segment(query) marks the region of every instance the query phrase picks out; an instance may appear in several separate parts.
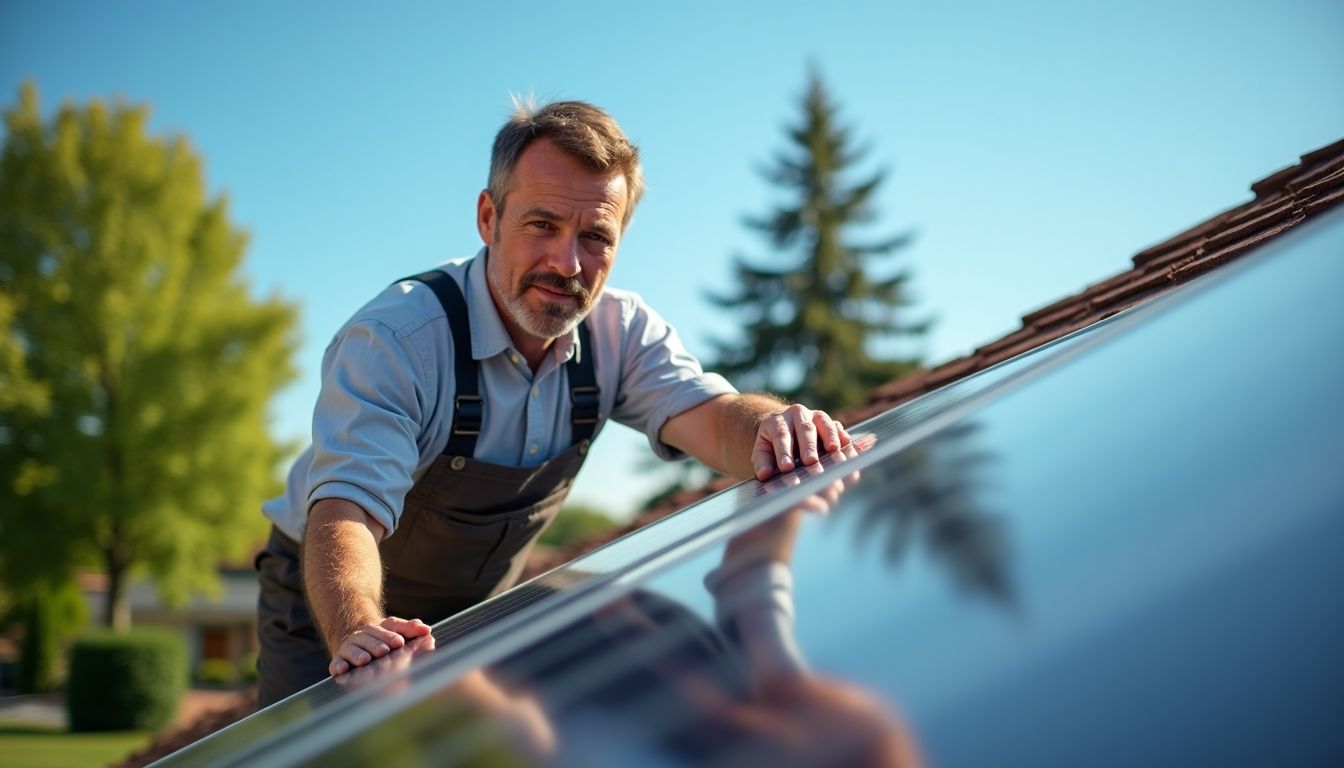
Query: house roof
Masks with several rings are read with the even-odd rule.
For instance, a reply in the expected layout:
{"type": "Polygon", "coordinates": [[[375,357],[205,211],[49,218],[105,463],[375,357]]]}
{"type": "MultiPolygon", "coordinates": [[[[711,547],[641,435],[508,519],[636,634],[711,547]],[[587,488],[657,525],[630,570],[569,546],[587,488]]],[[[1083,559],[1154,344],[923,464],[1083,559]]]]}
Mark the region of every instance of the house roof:
{"type": "MultiPolygon", "coordinates": [[[[1301,156],[1298,163],[1275,172],[1249,185],[1254,199],[1223,212],[1133,256],[1128,269],[1024,315],[1019,329],[975,349],[972,353],[931,368],[919,370],[874,389],[865,403],[847,408],[836,415],[845,424],[856,424],[901,404],[1096,323],[1234,261],[1308,219],[1344,201],[1344,139],[1301,156]]],[[[730,478],[718,478],[704,487],[677,494],[618,529],[592,537],[560,550],[538,550],[531,558],[525,577],[534,576],[734,484],[730,478]]]]}

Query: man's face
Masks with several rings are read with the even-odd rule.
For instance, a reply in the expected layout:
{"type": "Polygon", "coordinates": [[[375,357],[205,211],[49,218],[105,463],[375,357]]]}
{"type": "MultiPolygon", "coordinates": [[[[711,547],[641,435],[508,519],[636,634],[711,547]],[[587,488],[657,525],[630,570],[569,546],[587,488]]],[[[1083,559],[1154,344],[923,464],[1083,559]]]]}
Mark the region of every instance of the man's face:
{"type": "Polygon", "coordinates": [[[526,353],[525,347],[546,348],[553,339],[570,333],[594,305],[603,288],[616,254],[627,197],[626,181],[622,172],[595,173],[545,139],[532,143],[524,151],[511,175],[502,208],[483,190],[478,201],[478,231],[489,248],[488,280],[496,306],[516,346],[526,353]]]}

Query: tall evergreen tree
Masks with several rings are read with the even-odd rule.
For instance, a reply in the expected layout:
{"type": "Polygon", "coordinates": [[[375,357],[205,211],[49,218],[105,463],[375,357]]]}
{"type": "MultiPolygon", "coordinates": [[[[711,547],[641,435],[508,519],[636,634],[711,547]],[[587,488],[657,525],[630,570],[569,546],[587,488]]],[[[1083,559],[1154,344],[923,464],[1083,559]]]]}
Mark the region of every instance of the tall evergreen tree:
{"type": "Polygon", "coordinates": [[[875,259],[889,256],[910,242],[908,233],[869,242],[856,241],[850,232],[877,218],[871,199],[885,175],[881,170],[859,180],[850,180],[864,152],[854,147],[850,130],[838,123],[836,110],[819,75],[813,71],[802,104],[802,122],[786,130],[791,146],[776,155],[763,176],[786,193],[787,201],[762,218],[747,218],[746,225],[763,233],[776,254],[766,266],[735,257],[736,291],[708,295],[711,302],[744,318],[744,338],[736,341],[715,340],[719,360],[714,366],[746,388],[764,388],[816,407],[836,409],[862,401],[869,389],[916,368],[917,360],[876,359],[869,345],[881,337],[923,334],[928,323],[905,321],[900,311],[908,306],[907,273],[900,271],[882,278],[871,273],[870,265],[875,259]]]}
{"type": "Polygon", "coordinates": [[[266,408],[273,393],[291,377],[297,310],[279,299],[254,300],[238,272],[245,252],[245,234],[230,224],[226,199],[207,195],[200,159],[182,138],[167,141],[147,135],[147,109],[94,102],[84,107],[65,104],[49,123],[42,120],[34,87],[25,84],[17,106],[7,110],[0,166],[0,578],[14,596],[61,585],[79,564],[100,564],[108,577],[109,597],[103,622],[122,628],[129,624],[128,579],[135,572],[147,573],[170,602],[213,584],[219,559],[242,556],[266,529],[257,507],[278,485],[276,471],[281,449],[268,437],[266,408]]]}

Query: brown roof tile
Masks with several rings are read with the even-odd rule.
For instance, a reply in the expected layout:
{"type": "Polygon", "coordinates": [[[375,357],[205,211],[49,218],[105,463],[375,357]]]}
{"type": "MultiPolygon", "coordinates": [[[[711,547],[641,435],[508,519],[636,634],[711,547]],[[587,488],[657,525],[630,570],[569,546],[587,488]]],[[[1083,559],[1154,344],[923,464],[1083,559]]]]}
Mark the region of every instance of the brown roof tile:
{"type": "Polygon", "coordinates": [[[1325,160],[1344,158],[1344,138],[1331,144],[1316,150],[1307,153],[1301,156],[1301,164],[1304,166],[1311,166],[1325,160]]]}
{"type": "Polygon", "coordinates": [[[924,386],[934,388],[961,378],[979,368],[981,360],[977,354],[968,357],[950,361],[928,372],[924,379],[924,386]]]}
{"type": "Polygon", "coordinates": [[[1090,311],[1095,312],[1120,304],[1131,298],[1137,299],[1142,296],[1162,289],[1169,285],[1173,279],[1171,270],[1163,270],[1144,275],[1135,276],[1112,290],[1096,296],[1089,300],[1088,307],[1090,311]]]}
{"type": "Polygon", "coordinates": [[[1293,179],[1300,175],[1300,168],[1297,164],[1275,172],[1251,184],[1250,188],[1258,200],[1281,190],[1293,179]]]}
{"type": "Polygon", "coordinates": [[[1305,212],[1309,215],[1316,215],[1319,211],[1337,204],[1344,198],[1344,187],[1333,191],[1327,195],[1317,196],[1308,201],[1304,207],[1305,212]]]}

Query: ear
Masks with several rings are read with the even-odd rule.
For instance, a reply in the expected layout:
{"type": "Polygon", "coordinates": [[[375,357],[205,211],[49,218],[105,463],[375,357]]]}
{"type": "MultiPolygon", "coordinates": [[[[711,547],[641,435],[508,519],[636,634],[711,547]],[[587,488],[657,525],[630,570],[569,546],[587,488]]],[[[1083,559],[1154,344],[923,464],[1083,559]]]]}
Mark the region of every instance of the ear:
{"type": "Polygon", "coordinates": [[[477,209],[477,220],[478,232],[484,244],[488,246],[492,245],[496,223],[497,210],[493,200],[488,190],[482,190],[478,196],[477,209]]]}

